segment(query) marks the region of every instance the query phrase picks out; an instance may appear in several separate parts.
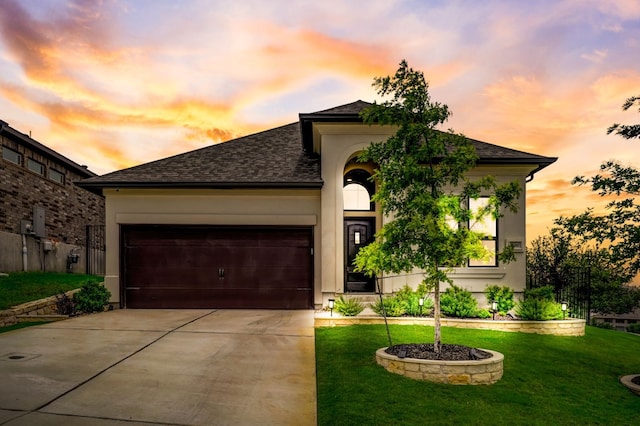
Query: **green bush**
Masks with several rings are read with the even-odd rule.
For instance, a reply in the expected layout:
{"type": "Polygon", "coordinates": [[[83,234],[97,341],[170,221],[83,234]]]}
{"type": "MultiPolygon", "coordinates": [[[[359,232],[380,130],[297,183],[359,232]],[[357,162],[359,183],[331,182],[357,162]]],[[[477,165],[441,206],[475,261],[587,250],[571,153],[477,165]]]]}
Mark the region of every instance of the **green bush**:
{"type": "Polygon", "coordinates": [[[410,286],[406,285],[399,290],[394,296],[400,303],[404,304],[405,315],[414,316],[426,315],[430,314],[433,308],[433,300],[427,297],[426,296],[427,290],[425,284],[421,283],[415,292],[410,286]],[[422,309],[420,309],[419,300],[422,296],[423,300],[423,304],[422,309]]]}
{"type": "Polygon", "coordinates": [[[477,318],[483,319],[487,319],[492,317],[492,313],[487,309],[479,309],[476,313],[477,318]]]}
{"type": "Polygon", "coordinates": [[[631,324],[627,325],[627,329],[626,327],[627,332],[633,333],[640,334],[640,324],[636,324],[631,324]]]}
{"type": "Polygon", "coordinates": [[[74,294],[73,300],[76,310],[85,313],[102,312],[109,303],[109,300],[112,294],[103,285],[95,281],[90,281],[83,285],[80,291],[74,294]]]}
{"type": "Polygon", "coordinates": [[[356,316],[364,310],[364,306],[360,300],[353,298],[346,298],[342,296],[335,300],[335,304],[334,307],[337,312],[345,316],[356,316]]]}
{"type": "Polygon", "coordinates": [[[386,317],[398,317],[402,316],[406,314],[406,304],[394,296],[389,296],[391,297],[386,297],[381,300],[379,298],[374,304],[373,302],[370,306],[373,311],[379,315],[383,315],[386,313],[386,317]],[[384,312],[382,307],[384,303],[384,312]]]}
{"type": "Polygon", "coordinates": [[[513,289],[507,286],[502,286],[492,285],[486,287],[485,292],[486,298],[489,303],[493,301],[497,302],[497,312],[501,315],[506,315],[515,306],[514,295],[513,289]]]}
{"type": "Polygon", "coordinates": [[[555,301],[554,287],[550,286],[546,286],[542,287],[528,289],[525,288],[524,295],[525,300],[530,299],[544,300],[551,301],[555,301]]]}
{"type": "Polygon", "coordinates": [[[460,318],[476,318],[480,315],[475,297],[468,291],[454,285],[452,285],[441,295],[440,302],[441,310],[444,315],[460,318]]]}

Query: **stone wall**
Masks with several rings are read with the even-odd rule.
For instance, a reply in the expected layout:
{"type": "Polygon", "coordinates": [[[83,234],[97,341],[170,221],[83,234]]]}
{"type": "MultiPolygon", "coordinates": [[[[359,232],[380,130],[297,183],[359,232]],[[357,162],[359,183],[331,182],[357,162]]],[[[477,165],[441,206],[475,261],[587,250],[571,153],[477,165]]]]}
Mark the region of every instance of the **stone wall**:
{"type": "MultiPolygon", "coordinates": [[[[549,321],[526,321],[522,320],[502,321],[470,319],[442,318],[441,325],[447,327],[467,328],[514,332],[519,332],[565,336],[583,336],[585,332],[586,321],[582,319],[573,319],[549,321]]],[[[384,324],[384,318],[380,316],[363,316],[347,317],[328,314],[325,312],[315,315],[315,327],[330,326],[344,326],[356,324],[384,324]]],[[[421,325],[434,326],[433,318],[396,317],[387,319],[388,324],[421,325]]]]}
{"type": "MultiPolygon", "coordinates": [[[[40,317],[39,320],[53,320],[66,318],[66,316],[59,316],[56,304],[57,300],[58,300],[56,296],[50,297],[36,301],[28,302],[0,312],[0,327],[4,327],[12,325],[25,320],[38,320],[38,318],[28,318],[31,317],[40,317]]],[[[80,290],[78,289],[64,293],[70,298],[72,298],[74,293],[80,290]]]]}

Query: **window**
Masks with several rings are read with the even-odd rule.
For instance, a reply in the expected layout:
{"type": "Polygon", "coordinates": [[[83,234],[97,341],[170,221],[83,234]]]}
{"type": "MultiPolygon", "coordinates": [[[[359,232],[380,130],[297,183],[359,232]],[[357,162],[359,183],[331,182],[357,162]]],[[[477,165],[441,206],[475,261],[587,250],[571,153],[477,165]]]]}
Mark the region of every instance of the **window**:
{"type": "Polygon", "coordinates": [[[2,155],[5,160],[9,161],[18,165],[22,165],[22,155],[19,153],[7,147],[2,146],[2,155]]]}
{"type": "Polygon", "coordinates": [[[65,177],[64,173],[62,173],[54,169],[49,169],[49,179],[60,184],[64,185],[65,181],[65,177]]]}
{"type": "MultiPolygon", "coordinates": [[[[469,223],[469,229],[483,234],[482,243],[487,250],[493,254],[488,260],[476,260],[470,259],[467,265],[471,267],[490,266],[497,266],[497,260],[496,253],[498,249],[497,244],[497,221],[490,214],[485,216],[482,220],[476,220],[472,218],[469,223]]],[[[489,201],[489,197],[481,197],[477,199],[469,199],[469,208],[473,217],[480,211],[488,206],[489,201]]]]}
{"type": "Polygon", "coordinates": [[[41,175],[45,175],[45,166],[41,163],[30,158],[29,158],[27,162],[27,168],[31,171],[41,175]]]}
{"type": "Polygon", "coordinates": [[[343,200],[344,210],[357,211],[375,211],[375,204],[370,200],[375,190],[375,185],[369,179],[371,175],[364,170],[358,169],[350,170],[344,177],[343,188],[343,200]]]}

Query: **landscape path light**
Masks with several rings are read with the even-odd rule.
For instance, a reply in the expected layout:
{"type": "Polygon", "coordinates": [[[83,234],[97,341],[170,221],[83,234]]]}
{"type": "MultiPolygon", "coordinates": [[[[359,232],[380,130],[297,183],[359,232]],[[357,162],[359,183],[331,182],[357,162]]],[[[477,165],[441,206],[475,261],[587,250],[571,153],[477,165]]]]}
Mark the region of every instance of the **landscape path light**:
{"type": "Polygon", "coordinates": [[[561,309],[563,313],[563,319],[566,319],[566,314],[568,307],[568,302],[564,301],[562,301],[561,304],[561,309]]]}
{"type": "Polygon", "coordinates": [[[491,309],[493,316],[493,320],[495,320],[498,304],[498,302],[494,300],[495,301],[491,301],[491,309]]]}
{"type": "Polygon", "coordinates": [[[420,297],[418,301],[419,307],[419,315],[422,316],[422,311],[424,303],[424,297],[420,297]]]}
{"type": "Polygon", "coordinates": [[[335,301],[334,299],[328,299],[328,304],[330,311],[330,316],[332,316],[332,312],[334,307],[335,301]]]}

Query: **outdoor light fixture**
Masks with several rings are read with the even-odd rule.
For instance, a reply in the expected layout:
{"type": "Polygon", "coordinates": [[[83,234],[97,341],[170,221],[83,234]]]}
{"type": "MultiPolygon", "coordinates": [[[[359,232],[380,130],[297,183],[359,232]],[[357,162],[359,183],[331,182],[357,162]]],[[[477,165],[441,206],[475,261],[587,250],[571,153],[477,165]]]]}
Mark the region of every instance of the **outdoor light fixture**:
{"type": "Polygon", "coordinates": [[[422,315],[422,311],[424,303],[424,297],[420,297],[418,301],[419,306],[419,310],[420,316],[422,315]]]}
{"type": "Polygon", "coordinates": [[[498,306],[498,302],[496,301],[491,301],[491,310],[493,314],[493,320],[495,320],[495,318],[498,306]]]}
{"type": "Polygon", "coordinates": [[[334,307],[335,301],[334,299],[328,299],[328,304],[330,311],[330,316],[332,316],[332,312],[334,307]]]}
{"type": "Polygon", "coordinates": [[[562,302],[561,303],[561,309],[563,313],[563,319],[566,319],[566,314],[568,307],[568,302],[564,301],[562,302]]]}

